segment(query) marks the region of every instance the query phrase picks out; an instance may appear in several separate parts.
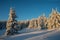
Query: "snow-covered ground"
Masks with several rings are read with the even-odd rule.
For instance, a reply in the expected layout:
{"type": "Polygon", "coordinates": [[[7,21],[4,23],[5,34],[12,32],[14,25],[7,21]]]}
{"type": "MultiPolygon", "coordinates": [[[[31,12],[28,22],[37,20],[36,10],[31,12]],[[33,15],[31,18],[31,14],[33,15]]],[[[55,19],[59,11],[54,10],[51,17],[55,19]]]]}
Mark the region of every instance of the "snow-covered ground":
{"type": "MultiPolygon", "coordinates": [[[[4,39],[2,40],[60,40],[60,30],[56,30],[55,29],[51,30],[43,30],[39,31],[29,32],[19,34],[10,36],[6,36],[0,39],[0,40],[4,39]]],[[[25,28],[24,30],[26,30],[25,28]]],[[[21,31],[22,31],[22,30],[21,29],[21,31]]]]}
{"type": "Polygon", "coordinates": [[[4,35],[4,34],[6,30],[7,29],[3,29],[1,30],[0,31],[0,36],[4,35]]]}

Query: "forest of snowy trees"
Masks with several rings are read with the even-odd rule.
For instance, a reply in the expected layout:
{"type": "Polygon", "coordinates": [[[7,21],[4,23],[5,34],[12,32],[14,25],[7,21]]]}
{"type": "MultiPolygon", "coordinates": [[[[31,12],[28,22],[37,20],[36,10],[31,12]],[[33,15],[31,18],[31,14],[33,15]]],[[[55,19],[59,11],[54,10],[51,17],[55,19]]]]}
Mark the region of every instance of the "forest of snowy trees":
{"type": "Polygon", "coordinates": [[[20,25],[20,27],[23,27],[23,28],[28,27],[28,28],[39,28],[39,29],[57,29],[57,28],[60,28],[60,15],[59,12],[57,11],[57,9],[52,9],[52,11],[48,18],[46,18],[46,16],[44,14],[38,17],[38,18],[33,18],[33,19],[24,22],[20,22],[18,23],[20,25]],[[27,22],[26,24],[24,23],[27,22]],[[26,26],[27,24],[28,26],[26,26]],[[23,25],[25,25],[23,26],[23,25]],[[23,24],[22,24],[23,23],[23,24]],[[27,23],[28,23],[28,24],[27,23]],[[21,24],[22,24],[22,25],[21,24]]]}
{"type": "Polygon", "coordinates": [[[16,17],[15,10],[12,8],[10,8],[9,16],[8,21],[3,22],[5,23],[1,22],[3,23],[0,22],[0,29],[4,28],[2,27],[6,28],[5,36],[6,35],[12,35],[16,33],[16,31],[17,33],[19,29],[20,30],[24,28],[31,28],[29,29],[34,28],[32,29],[39,28],[41,30],[46,29],[50,29],[48,30],[53,29],[59,29],[60,27],[60,15],[58,11],[56,10],[58,9],[52,9],[52,11],[48,18],[46,18],[46,16],[44,14],[38,17],[39,18],[34,18],[30,20],[22,21],[18,21],[16,20],[17,16],[16,17]],[[1,24],[2,24],[2,25],[1,26],[1,24]]]}

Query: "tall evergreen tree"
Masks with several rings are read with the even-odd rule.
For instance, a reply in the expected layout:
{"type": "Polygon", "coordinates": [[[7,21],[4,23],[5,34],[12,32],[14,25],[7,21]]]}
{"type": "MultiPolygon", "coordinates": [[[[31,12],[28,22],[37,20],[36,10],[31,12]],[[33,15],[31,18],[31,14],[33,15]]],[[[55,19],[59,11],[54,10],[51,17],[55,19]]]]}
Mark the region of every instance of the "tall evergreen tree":
{"type": "Polygon", "coordinates": [[[12,8],[10,8],[10,12],[9,16],[6,27],[6,31],[5,35],[11,35],[17,32],[17,20],[15,18],[17,17],[15,13],[15,10],[12,8]]]}

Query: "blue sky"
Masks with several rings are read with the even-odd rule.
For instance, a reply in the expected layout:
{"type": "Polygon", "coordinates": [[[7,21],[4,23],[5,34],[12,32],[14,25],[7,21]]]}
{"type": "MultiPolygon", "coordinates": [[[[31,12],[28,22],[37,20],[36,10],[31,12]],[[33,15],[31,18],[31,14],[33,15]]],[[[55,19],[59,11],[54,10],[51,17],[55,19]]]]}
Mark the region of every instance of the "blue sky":
{"type": "Polygon", "coordinates": [[[15,8],[16,12],[17,17],[18,16],[17,20],[25,20],[29,19],[29,20],[33,18],[38,18],[38,16],[41,16],[44,12],[47,18],[51,12],[52,7],[53,8],[57,8],[60,13],[60,0],[0,0],[0,20],[8,20],[10,8],[11,7],[15,8]]]}

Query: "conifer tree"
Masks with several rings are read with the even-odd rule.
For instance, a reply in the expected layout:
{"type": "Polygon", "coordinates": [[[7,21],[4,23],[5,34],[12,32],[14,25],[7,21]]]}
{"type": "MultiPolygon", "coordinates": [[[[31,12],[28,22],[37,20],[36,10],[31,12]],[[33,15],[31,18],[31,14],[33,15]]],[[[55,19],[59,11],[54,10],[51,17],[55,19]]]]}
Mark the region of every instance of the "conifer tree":
{"type": "Polygon", "coordinates": [[[47,27],[47,19],[44,14],[41,16],[41,26],[40,24],[41,28],[42,29],[46,29],[47,27]]]}
{"type": "Polygon", "coordinates": [[[28,28],[34,28],[34,19],[32,19],[31,21],[30,19],[29,26],[28,28]]]}
{"type": "Polygon", "coordinates": [[[15,18],[17,17],[15,13],[15,10],[12,8],[10,8],[10,12],[9,16],[6,27],[6,31],[5,35],[11,35],[16,33],[17,31],[17,20],[15,18]]]}
{"type": "Polygon", "coordinates": [[[53,29],[58,28],[59,24],[59,22],[58,22],[60,17],[59,16],[58,12],[59,13],[57,10],[58,9],[52,9],[52,12],[48,21],[48,29],[53,29]]]}

